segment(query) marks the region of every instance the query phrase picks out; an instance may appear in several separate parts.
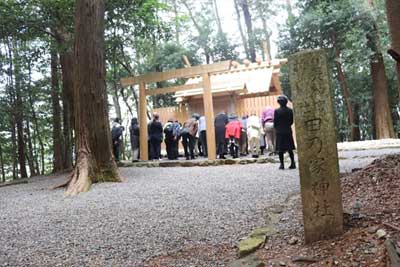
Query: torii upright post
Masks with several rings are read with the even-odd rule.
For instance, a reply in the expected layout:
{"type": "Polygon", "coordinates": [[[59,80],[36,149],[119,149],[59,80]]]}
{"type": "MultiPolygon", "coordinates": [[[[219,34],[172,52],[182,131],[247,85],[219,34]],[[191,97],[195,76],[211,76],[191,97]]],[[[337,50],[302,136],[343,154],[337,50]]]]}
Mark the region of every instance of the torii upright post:
{"type": "Polygon", "coordinates": [[[204,92],[203,98],[206,123],[207,146],[208,159],[212,160],[216,159],[216,143],[215,136],[214,119],[213,102],[212,95],[210,78],[210,74],[209,73],[205,73],[202,77],[203,83],[203,94],[204,92]]]}
{"type": "MultiPolygon", "coordinates": [[[[147,123],[147,107],[146,90],[146,86],[145,82],[140,82],[139,85],[139,111],[140,135],[141,139],[143,137],[147,139],[148,134],[147,123]]],[[[140,142],[140,158],[142,161],[146,161],[149,159],[148,150],[148,144],[147,140],[143,140],[141,141],[140,142]]]]}

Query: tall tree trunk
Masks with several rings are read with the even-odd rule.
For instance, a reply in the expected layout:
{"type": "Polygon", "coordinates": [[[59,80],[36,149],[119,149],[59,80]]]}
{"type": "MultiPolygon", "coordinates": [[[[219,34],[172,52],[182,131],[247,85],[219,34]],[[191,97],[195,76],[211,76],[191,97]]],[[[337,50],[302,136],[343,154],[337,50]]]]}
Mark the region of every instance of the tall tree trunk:
{"type": "Polygon", "coordinates": [[[23,111],[24,107],[23,106],[23,99],[21,90],[22,76],[20,69],[20,60],[18,54],[18,50],[19,48],[15,41],[14,44],[14,59],[17,61],[14,67],[15,81],[16,106],[16,114],[15,118],[16,120],[17,134],[18,156],[18,160],[20,168],[20,178],[27,178],[26,163],[26,158],[25,151],[26,151],[24,139],[24,133],[23,118],[24,114],[23,111]]]}
{"type": "Polygon", "coordinates": [[[332,35],[333,45],[336,57],[335,62],[338,74],[338,78],[340,86],[346,107],[348,116],[348,124],[351,130],[351,141],[359,141],[360,135],[360,131],[359,126],[356,122],[353,105],[349,91],[347,85],[344,71],[343,70],[341,62],[341,52],[338,46],[337,45],[336,35],[334,32],[332,35]]]}
{"type": "Polygon", "coordinates": [[[215,17],[217,22],[218,28],[218,30],[219,34],[223,34],[222,26],[220,18],[219,11],[216,0],[213,0],[213,2],[215,13],[215,17]]]}
{"type": "Polygon", "coordinates": [[[248,38],[248,42],[250,58],[251,61],[254,62],[256,61],[255,40],[252,26],[252,22],[251,15],[249,9],[248,2],[247,0],[240,0],[241,6],[243,13],[247,31],[248,38]]]}
{"type": "Polygon", "coordinates": [[[14,81],[13,83],[14,75],[14,70],[13,57],[12,46],[11,44],[12,40],[6,39],[6,44],[9,67],[8,74],[8,81],[7,79],[8,87],[9,106],[10,110],[10,127],[11,131],[12,153],[12,177],[14,181],[17,177],[17,171],[18,173],[17,166],[17,141],[15,128],[16,122],[15,98],[14,89],[14,81]]]}
{"type": "Polygon", "coordinates": [[[264,18],[263,14],[260,14],[262,22],[264,35],[265,40],[267,47],[267,54],[265,56],[264,60],[266,60],[270,61],[272,59],[271,54],[271,42],[270,38],[271,34],[268,30],[268,29],[265,17],[264,18]]]}
{"type": "Polygon", "coordinates": [[[72,168],[73,164],[73,148],[75,144],[73,136],[74,118],[74,57],[72,41],[73,41],[73,36],[61,25],[55,32],[56,40],[58,44],[64,48],[64,50],[60,52],[60,61],[62,80],[63,88],[62,86],[63,128],[63,137],[64,141],[63,158],[63,169],[68,170],[72,168]]]}
{"type": "Polygon", "coordinates": [[[45,155],[44,144],[40,130],[39,126],[39,122],[37,116],[34,106],[34,101],[31,92],[31,90],[28,90],[28,99],[30,107],[30,110],[34,127],[34,134],[37,138],[39,143],[40,151],[40,164],[36,164],[38,165],[37,166],[36,173],[44,175],[45,171],[45,161],[44,159],[45,155]],[[39,166],[39,165],[40,165],[40,169],[39,166]]]}
{"type": "Polygon", "coordinates": [[[234,0],[234,4],[237,17],[238,28],[240,33],[243,45],[245,52],[247,58],[250,58],[249,48],[248,47],[247,40],[242,27],[241,20],[240,10],[238,2],[240,0],[234,0]]]}
{"type": "Polygon", "coordinates": [[[11,125],[11,132],[12,150],[12,166],[13,164],[12,172],[13,180],[17,179],[18,175],[18,162],[17,143],[17,137],[15,127],[16,122],[15,121],[15,116],[16,115],[12,114],[11,125]]]}
{"type": "MultiPolygon", "coordinates": [[[[193,23],[200,36],[204,35],[204,32],[201,26],[198,24],[192,11],[192,9],[188,4],[186,0],[182,0],[183,5],[185,6],[188,12],[189,16],[193,23]]],[[[206,44],[205,43],[202,47],[204,51],[205,55],[206,64],[210,64],[211,55],[210,51],[210,47],[206,44]]]]}
{"type": "Polygon", "coordinates": [[[122,119],[122,114],[120,104],[119,105],[118,88],[117,82],[115,79],[113,82],[113,93],[112,98],[113,102],[117,117],[121,119],[122,119]]]}
{"type": "Polygon", "coordinates": [[[51,51],[51,88],[52,110],[53,119],[52,117],[53,134],[52,132],[53,138],[53,172],[58,172],[63,170],[63,153],[62,148],[63,142],[62,138],[61,121],[61,113],[59,93],[59,84],[58,63],[58,59],[56,51],[51,51]]]}
{"type": "Polygon", "coordinates": [[[379,51],[373,51],[376,53],[372,56],[370,64],[373,89],[374,116],[375,128],[375,135],[377,139],[393,138],[395,137],[388,96],[388,83],[385,71],[385,68],[382,55],[379,51]]]}
{"type": "MultiPolygon", "coordinates": [[[[380,41],[378,27],[372,15],[371,16],[371,20],[372,30],[367,33],[368,46],[373,52],[370,62],[370,67],[372,80],[373,92],[374,119],[375,127],[375,138],[380,139],[391,138],[395,138],[394,130],[389,101],[388,90],[388,83],[383,58],[380,47],[380,41]]],[[[371,10],[374,8],[373,0],[368,0],[371,10]]]]}
{"type": "Polygon", "coordinates": [[[5,182],[5,171],[4,164],[3,151],[1,141],[0,144],[0,161],[1,177],[1,182],[5,182]]]}
{"type": "Polygon", "coordinates": [[[354,141],[359,140],[361,140],[361,131],[359,127],[360,123],[360,105],[358,103],[354,103],[353,108],[354,106],[354,123],[357,128],[354,132],[353,138],[354,141]]]}
{"type": "Polygon", "coordinates": [[[397,81],[398,79],[399,100],[400,98],[400,0],[386,0],[386,7],[388,23],[391,36],[391,53],[396,61],[397,81]]]}
{"type": "Polygon", "coordinates": [[[178,11],[177,0],[173,0],[173,7],[175,18],[174,17],[175,29],[175,39],[177,44],[180,45],[180,28],[179,21],[178,16],[179,18],[178,11]]]}
{"type": "Polygon", "coordinates": [[[38,159],[36,148],[36,142],[37,136],[40,134],[36,133],[34,126],[33,128],[32,126],[33,132],[31,136],[30,127],[30,121],[33,120],[33,124],[35,125],[35,121],[37,122],[36,116],[33,104],[31,93],[32,76],[31,61],[29,61],[28,64],[28,101],[30,109],[30,119],[27,119],[27,128],[26,126],[28,139],[30,140],[29,149],[32,154],[33,165],[34,169],[32,170],[31,171],[31,175],[35,175],[40,174],[39,164],[38,159]],[[33,139],[33,143],[32,145],[32,141],[33,139]]]}
{"type": "MultiPolygon", "coordinates": [[[[121,120],[121,124],[122,122],[122,116],[121,107],[119,102],[119,98],[118,91],[119,93],[117,80],[116,61],[116,48],[114,48],[113,55],[113,94],[112,96],[113,102],[116,112],[117,117],[121,120]]],[[[125,144],[124,146],[125,141],[123,137],[123,135],[120,144],[120,153],[122,157],[123,160],[125,160],[125,144]]],[[[114,38],[115,36],[115,28],[114,30],[114,38]]]]}
{"type": "Polygon", "coordinates": [[[63,88],[62,91],[63,118],[63,133],[64,145],[63,168],[66,170],[71,169],[73,164],[72,161],[73,145],[74,145],[72,133],[72,126],[74,125],[73,112],[73,96],[74,86],[73,73],[74,67],[73,52],[69,51],[65,51],[60,54],[60,63],[61,67],[63,88]]]}
{"type": "Polygon", "coordinates": [[[36,171],[34,154],[33,149],[32,140],[30,130],[30,124],[29,120],[26,120],[25,135],[25,142],[28,146],[28,150],[27,157],[28,164],[30,171],[30,176],[36,176],[36,171]]]}
{"type": "Polygon", "coordinates": [[[286,7],[288,14],[289,19],[293,19],[294,17],[293,13],[291,0],[286,0],[286,7]]]}
{"type": "Polygon", "coordinates": [[[76,4],[75,19],[75,47],[74,51],[75,59],[75,80],[74,95],[75,127],[77,142],[77,162],[68,185],[66,195],[73,195],[89,190],[92,183],[97,182],[120,181],[118,170],[111,151],[111,136],[108,118],[105,67],[104,26],[105,4],[104,0],[77,0],[76,4]]]}

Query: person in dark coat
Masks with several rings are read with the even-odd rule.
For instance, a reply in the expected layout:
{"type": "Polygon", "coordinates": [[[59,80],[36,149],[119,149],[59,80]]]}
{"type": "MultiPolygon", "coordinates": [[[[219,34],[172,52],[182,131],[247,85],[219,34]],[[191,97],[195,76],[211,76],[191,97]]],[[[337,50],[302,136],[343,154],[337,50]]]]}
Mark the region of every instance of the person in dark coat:
{"type": "Polygon", "coordinates": [[[288,100],[286,96],[282,95],[278,97],[277,101],[281,108],[276,109],[274,113],[274,126],[276,133],[276,151],[278,152],[280,163],[279,169],[284,169],[284,153],[288,152],[291,160],[291,164],[288,169],[296,169],[296,163],[295,165],[293,150],[295,150],[294,140],[293,139],[291,126],[293,123],[293,112],[291,108],[287,107],[288,100]]]}
{"type": "Polygon", "coordinates": [[[120,155],[120,148],[122,141],[122,136],[124,129],[124,127],[120,124],[121,122],[120,118],[115,118],[114,123],[113,121],[111,132],[113,149],[113,153],[114,157],[117,162],[121,159],[119,157],[120,155]]]}
{"type": "Polygon", "coordinates": [[[172,160],[176,159],[175,156],[174,144],[177,139],[176,132],[174,126],[174,121],[171,119],[170,118],[164,126],[164,141],[166,146],[167,156],[168,159],[172,160]]]}
{"type": "Polygon", "coordinates": [[[155,114],[154,112],[152,121],[149,123],[148,127],[148,131],[150,147],[150,160],[159,160],[161,156],[161,145],[163,138],[163,127],[160,121],[159,120],[159,116],[156,112],[155,114]]]}
{"type": "Polygon", "coordinates": [[[132,162],[135,162],[139,160],[139,147],[140,149],[139,140],[139,135],[140,131],[139,128],[138,119],[134,117],[131,121],[131,125],[129,129],[130,131],[130,136],[132,155],[132,162]]]}
{"type": "Polygon", "coordinates": [[[225,127],[228,123],[229,122],[228,117],[224,112],[222,112],[216,116],[214,121],[215,133],[216,142],[217,154],[217,156],[218,154],[220,159],[225,159],[224,154],[226,150],[226,146],[225,133],[226,129],[225,127]]]}

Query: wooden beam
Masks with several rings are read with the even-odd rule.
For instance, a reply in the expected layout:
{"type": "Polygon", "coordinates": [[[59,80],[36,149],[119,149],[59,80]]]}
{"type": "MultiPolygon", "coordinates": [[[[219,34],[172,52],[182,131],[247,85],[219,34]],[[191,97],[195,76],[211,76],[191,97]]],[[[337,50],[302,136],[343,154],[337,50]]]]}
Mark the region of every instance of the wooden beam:
{"type": "Polygon", "coordinates": [[[215,134],[214,121],[213,100],[212,95],[210,78],[210,74],[206,73],[202,75],[203,81],[203,87],[204,91],[203,98],[204,107],[206,122],[207,147],[208,151],[208,159],[212,160],[216,159],[216,145],[215,134]]]}
{"type": "Polygon", "coordinates": [[[146,91],[146,95],[156,95],[161,94],[172,93],[180,91],[184,91],[189,90],[196,89],[200,88],[201,90],[203,86],[202,82],[199,82],[199,83],[183,85],[170,87],[161,88],[149,90],[148,88],[146,91]]]}
{"type": "Polygon", "coordinates": [[[206,73],[210,73],[228,71],[231,66],[231,61],[225,61],[213,64],[196,66],[187,68],[171,70],[163,72],[158,72],[150,73],[135,77],[121,78],[121,86],[124,87],[142,83],[154,83],[167,80],[174,79],[200,76],[206,73]]]}
{"type": "Polygon", "coordinates": [[[185,55],[183,55],[184,65],[185,63],[186,67],[191,67],[191,64],[187,56],[185,55]]]}
{"type": "Polygon", "coordinates": [[[140,159],[146,162],[149,158],[148,151],[148,138],[147,117],[147,108],[146,89],[146,85],[143,81],[139,85],[139,115],[140,135],[139,139],[140,143],[140,159]]]}

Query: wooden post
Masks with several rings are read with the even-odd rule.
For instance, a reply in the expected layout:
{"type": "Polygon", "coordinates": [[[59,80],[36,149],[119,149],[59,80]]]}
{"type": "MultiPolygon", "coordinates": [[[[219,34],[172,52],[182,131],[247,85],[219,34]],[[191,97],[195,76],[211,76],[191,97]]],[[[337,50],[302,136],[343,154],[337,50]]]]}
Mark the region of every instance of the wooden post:
{"type": "Polygon", "coordinates": [[[144,82],[140,82],[139,87],[139,112],[140,134],[140,159],[144,161],[146,161],[149,159],[148,154],[148,139],[147,118],[147,108],[146,89],[146,85],[144,82]]]}
{"type": "Polygon", "coordinates": [[[332,237],[343,233],[343,213],[338,160],[337,141],[331,84],[326,53],[322,50],[300,52],[289,57],[289,74],[292,91],[299,162],[301,192],[305,235],[305,241],[308,243],[332,237]]]}
{"type": "Polygon", "coordinates": [[[186,67],[191,67],[191,64],[187,56],[185,55],[183,55],[183,57],[184,63],[186,67]]]}
{"type": "Polygon", "coordinates": [[[211,88],[210,75],[211,74],[207,73],[202,75],[203,84],[203,88],[204,92],[203,97],[204,108],[206,121],[207,146],[208,152],[208,159],[211,160],[215,160],[216,158],[216,143],[215,136],[214,119],[213,102],[211,88]]]}

